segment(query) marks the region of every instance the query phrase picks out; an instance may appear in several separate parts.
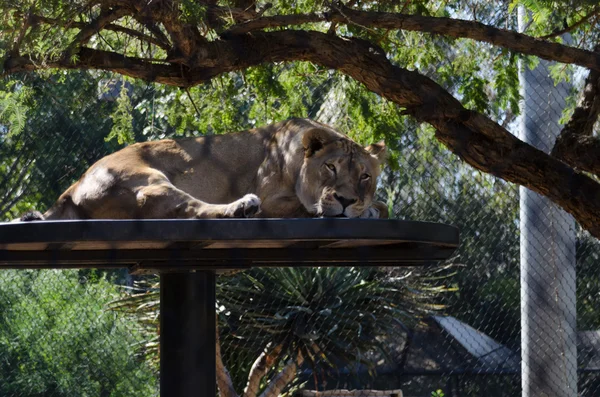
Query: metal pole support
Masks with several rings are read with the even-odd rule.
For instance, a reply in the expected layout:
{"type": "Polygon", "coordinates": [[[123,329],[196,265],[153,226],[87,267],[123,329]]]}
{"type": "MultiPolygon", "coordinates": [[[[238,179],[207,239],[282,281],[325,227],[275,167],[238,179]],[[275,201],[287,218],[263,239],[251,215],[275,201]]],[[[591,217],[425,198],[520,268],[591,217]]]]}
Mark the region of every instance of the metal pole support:
{"type": "MultiPolygon", "coordinates": [[[[576,300],[576,239],[574,219],[547,198],[520,186],[521,311],[522,397],[577,397],[576,300]]],[[[562,127],[559,122],[570,88],[566,82],[555,85],[549,71],[550,62],[541,59],[537,67],[531,71],[523,65],[520,74],[522,102],[521,139],[540,150],[549,154],[562,127]]],[[[519,24],[522,29],[526,24],[526,11],[524,7],[519,8],[519,24]]],[[[563,36],[564,41],[568,43],[570,38],[563,36]]]]}
{"type": "Polygon", "coordinates": [[[209,397],[216,396],[216,383],[215,360],[216,351],[215,275],[212,270],[211,271],[177,272],[161,273],[160,278],[160,392],[161,396],[176,397],[185,397],[196,396],[209,397]]]}

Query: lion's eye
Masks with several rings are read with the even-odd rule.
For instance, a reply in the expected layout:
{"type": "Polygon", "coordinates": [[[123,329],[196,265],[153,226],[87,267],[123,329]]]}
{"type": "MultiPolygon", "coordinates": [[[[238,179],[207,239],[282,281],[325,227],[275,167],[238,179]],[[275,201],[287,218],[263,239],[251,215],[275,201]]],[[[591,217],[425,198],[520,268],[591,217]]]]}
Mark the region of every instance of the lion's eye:
{"type": "Polygon", "coordinates": [[[336,169],[334,165],[329,163],[324,164],[326,165],[329,170],[335,173],[336,171],[336,169]]]}
{"type": "Polygon", "coordinates": [[[363,174],[362,173],[361,178],[362,181],[366,181],[366,180],[370,179],[371,176],[368,174],[363,174]]]}

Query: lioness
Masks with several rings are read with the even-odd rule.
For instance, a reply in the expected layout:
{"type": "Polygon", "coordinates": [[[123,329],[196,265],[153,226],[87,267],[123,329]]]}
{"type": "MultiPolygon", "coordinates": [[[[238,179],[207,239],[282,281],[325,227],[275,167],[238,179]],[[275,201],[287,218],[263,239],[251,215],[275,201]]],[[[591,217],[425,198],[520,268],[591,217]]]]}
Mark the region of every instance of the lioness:
{"type": "Polygon", "coordinates": [[[231,134],[140,143],[133,144],[100,160],[90,167],[82,177],[62,194],[58,200],[46,213],[32,212],[23,216],[21,220],[176,218],[280,217],[336,217],[387,218],[387,209],[383,203],[373,201],[377,179],[386,149],[382,142],[363,148],[345,136],[325,125],[306,119],[291,119],[273,125],[231,134]]]}

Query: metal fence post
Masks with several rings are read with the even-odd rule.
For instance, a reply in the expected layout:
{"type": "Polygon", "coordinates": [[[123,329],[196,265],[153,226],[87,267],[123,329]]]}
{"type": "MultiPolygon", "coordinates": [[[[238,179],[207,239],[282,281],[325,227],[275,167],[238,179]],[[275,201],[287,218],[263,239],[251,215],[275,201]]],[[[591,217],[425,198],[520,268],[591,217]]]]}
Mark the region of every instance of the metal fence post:
{"type": "MultiPolygon", "coordinates": [[[[572,217],[546,198],[525,188],[520,187],[521,335],[521,356],[522,392],[524,397],[577,397],[576,307],[576,270],[575,223],[572,217]]],[[[555,86],[548,69],[550,62],[540,60],[539,66],[532,70],[521,64],[520,79],[522,100],[520,139],[549,154],[561,128],[558,122],[565,105],[565,99],[569,92],[569,85],[564,82],[555,86]]],[[[519,10],[519,30],[523,30],[525,11],[522,6],[519,10]]]]}

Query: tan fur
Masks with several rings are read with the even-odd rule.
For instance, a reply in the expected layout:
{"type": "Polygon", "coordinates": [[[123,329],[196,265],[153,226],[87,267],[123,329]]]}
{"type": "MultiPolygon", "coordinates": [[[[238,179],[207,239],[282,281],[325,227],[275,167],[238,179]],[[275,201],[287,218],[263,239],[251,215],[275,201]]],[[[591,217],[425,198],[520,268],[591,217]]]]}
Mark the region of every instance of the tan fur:
{"type": "Polygon", "coordinates": [[[292,119],[277,124],[233,134],[151,142],[133,144],[98,161],[74,184],[63,193],[55,205],[44,214],[44,219],[68,219],[177,218],[207,218],[256,216],[265,217],[310,217],[315,216],[388,217],[385,204],[372,201],[386,146],[381,143],[363,148],[329,127],[307,119],[292,119]]]}

